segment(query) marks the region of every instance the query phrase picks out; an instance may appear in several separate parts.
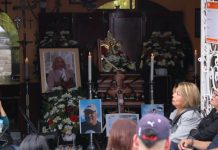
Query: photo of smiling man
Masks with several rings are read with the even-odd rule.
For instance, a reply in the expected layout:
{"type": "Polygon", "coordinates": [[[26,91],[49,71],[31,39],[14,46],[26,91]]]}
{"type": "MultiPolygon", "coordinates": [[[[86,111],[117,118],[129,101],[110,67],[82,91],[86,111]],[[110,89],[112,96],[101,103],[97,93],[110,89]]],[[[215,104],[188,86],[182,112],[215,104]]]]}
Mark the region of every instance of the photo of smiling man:
{"type": "Polygon", "coordinates": [[[101,133],[102,124],[101,104],[101,100],[99,99],[94,99],[90,100],[80,100],[80,132],[81,134],[96,133],[101,133]]]}

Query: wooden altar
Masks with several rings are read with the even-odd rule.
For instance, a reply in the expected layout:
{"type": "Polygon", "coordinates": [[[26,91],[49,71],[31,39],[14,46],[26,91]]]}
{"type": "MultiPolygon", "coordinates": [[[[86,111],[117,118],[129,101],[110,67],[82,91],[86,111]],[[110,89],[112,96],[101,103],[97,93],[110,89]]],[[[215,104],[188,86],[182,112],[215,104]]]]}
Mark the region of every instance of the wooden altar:
{"type": "Polygon", "coordinates": [[[140,108],[141,104],[144,103],[144,80],[142,79],[140,74],[136,74],[126,73],[121,80],[122,80],[122,86],[121,84],[119,89],[119,84],[117,83],[117,79],[116,77],[117,73],[101,73],[97,81],[98,87],[98,95],[102,100],[102,107],[113,108],[115,108],[121,106],[121,112],[123,112],[127,107],[128,109],[135,108],[140,108]],[[123,102],[122,99],[120,102],[120,98],[119,91],[123,94],[121,98],[123,98],[123,102]]]}

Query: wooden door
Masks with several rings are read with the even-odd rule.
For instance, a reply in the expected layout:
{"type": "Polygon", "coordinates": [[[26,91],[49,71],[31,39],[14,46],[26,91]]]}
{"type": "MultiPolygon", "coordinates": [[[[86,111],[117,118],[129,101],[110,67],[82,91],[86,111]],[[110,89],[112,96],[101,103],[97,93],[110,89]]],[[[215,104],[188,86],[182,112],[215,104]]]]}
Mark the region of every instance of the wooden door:
{"type": "Polygon", "coordinates": [[[145,17],[142,13],[138,12],[124,11],[118,10],[110,14],[109,19],[109,28],[113,35],[116,39],[117,40],[121,41],[122,45],[122,50],[128,55],[131,60],[135,61],[139,60],[141,53],[142,49],[142,45],[143,39],[145,32],[145,17]]]}

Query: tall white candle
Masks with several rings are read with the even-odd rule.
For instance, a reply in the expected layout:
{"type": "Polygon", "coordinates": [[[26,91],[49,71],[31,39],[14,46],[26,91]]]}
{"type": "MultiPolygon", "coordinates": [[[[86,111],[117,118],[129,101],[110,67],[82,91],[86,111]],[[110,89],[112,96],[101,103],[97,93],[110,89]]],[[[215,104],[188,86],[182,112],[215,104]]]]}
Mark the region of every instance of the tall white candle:
{"type": "Polygon", "coordinates": [[[150,70],[150,81],[152,82],[153,81],[154,73],[154,54],[152,52],[151,57],[150,70]]]}
{"type": "Polygon", "coordinates": [[[92,81],[92,59],[91,52],[89,52],[88,59],[88,81],[92,81]]]}
{"type": "Polygon", "coordinates": [[[28,57],[26,57],[25,60],[25,80],[28,80],[29,78],[29,64],[28,57]]]}
{"type": "Polygon", "coordinates": [[[194,74],[196,78],[197,75],[197,50],[195,50],[194,53],[194,74]]]}

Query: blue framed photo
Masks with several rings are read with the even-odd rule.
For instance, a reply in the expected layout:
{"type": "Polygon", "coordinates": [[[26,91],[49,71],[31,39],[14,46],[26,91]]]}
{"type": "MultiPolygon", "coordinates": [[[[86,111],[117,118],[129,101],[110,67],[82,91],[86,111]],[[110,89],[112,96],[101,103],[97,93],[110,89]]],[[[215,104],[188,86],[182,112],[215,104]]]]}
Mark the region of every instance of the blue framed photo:
{"type": "Polygon", "coordinates": [[[97,133],[101,133],[102,131],[102,110],[101,99],[83,99],[79,101],[79,107],[80,125],[80,133],[82,134],[97,133]]]}
{"type": "Polygon", "coordinates": [[[164,115],[164,104],[141,104],[141,116],[143,116],[147,114],[152,112],[157,113],[163,115],[164,115]]]}

